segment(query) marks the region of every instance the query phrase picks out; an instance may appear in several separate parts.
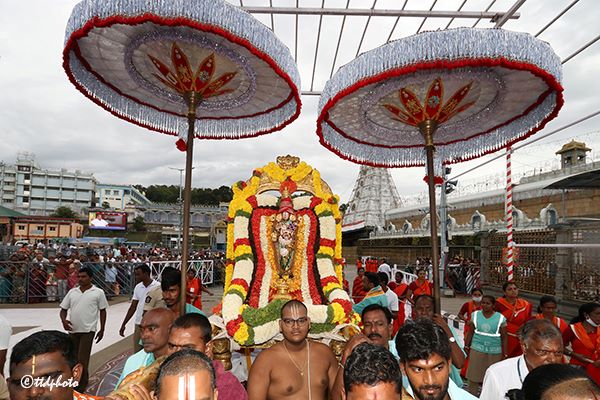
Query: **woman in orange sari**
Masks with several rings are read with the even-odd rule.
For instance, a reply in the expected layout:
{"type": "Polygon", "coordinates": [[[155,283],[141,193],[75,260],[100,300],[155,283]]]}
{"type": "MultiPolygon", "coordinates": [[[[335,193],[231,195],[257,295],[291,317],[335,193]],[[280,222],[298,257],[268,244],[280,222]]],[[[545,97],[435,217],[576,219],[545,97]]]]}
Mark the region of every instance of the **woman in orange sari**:
{"type": "Polygon", "coordinates": [[[427,295],[431,296],[433,293],[433,286],[431,282],[427,278],[427,273],[426,269],[418,269],[417,272],[417,280],[410,283],[407,290],[406,297],[410,302],[410,303],[414,305],[414,299],[418,296],[423,295],[427,295]]]}
{"type": "Polygon", "coordinates": [[[514,282],[505,282],[503,286],[504,297],[498,298],[495,304],[496,310],[504,315],[507,321],[508,349],[507,357],[517,357],[522,354],[518,333],[519,329],[532,317],[532,305],[527,301],[518,297],[519,291],[514,282]]]}
{"type": "Polygon", "coordinates": [[[568,329],[568,324],[561,318],[556,315],[557,307],[557,303],[556,299],[552,296],[545,295],[540,298],[540,303],[537,310],[538,313],[535,318],[538,319],[549,319],[560,331],[562,335],[568,329]]]}
{"type": "Polygon", "coordinates": [[[202,310],[202,292],[204,291],[210,295],[214,294],[211,292],[202,285],[200,278],[196,277],[196,273],[191,267],[188,271],[186,289],[186,302],[201,310],[202,310]]]}
{"type": "Polygon", "coordinates": [[[565,353],[571,357],[570,362],[571,364],[583,366],[588,374],[596,383],[600,385],[600,303],[587,303],[580,306],[578,316],[571,321],[570,329],[567,329],[563,335],[563,340],[566,348],[570,342],[572,351],[565,351],[565,353]]]}

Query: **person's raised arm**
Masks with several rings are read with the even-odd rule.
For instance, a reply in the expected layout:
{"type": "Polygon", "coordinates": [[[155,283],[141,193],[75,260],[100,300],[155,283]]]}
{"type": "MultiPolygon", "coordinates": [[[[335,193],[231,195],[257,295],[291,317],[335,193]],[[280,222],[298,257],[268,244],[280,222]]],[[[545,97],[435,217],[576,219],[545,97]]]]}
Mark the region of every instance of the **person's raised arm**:
{"type": "Polygon", "coordinates": [[[463,351],[457,341],[448,325],[444,320],[440,314],[434,314],[433,321],[443,328],[449,338],[455,339],[450,341],[450,345],[452,357],[452,362],[455,367],[460,369],[464,366],[465,360],[465,355],[463,351]]]}

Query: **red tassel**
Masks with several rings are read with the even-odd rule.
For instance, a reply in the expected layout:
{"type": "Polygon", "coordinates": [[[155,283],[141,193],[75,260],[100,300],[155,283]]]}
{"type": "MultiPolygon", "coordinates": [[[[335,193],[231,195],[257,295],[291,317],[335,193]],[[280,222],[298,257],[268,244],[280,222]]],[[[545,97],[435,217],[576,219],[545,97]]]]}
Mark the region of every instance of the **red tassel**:
{"type": "Polygon", "coordinates": [[[177,140],[176,145],[177,149],[183,152],[186,152],[187,150],[187,143],[181,138],[177,140]]]}
{"type": "MultiPolygon", "coordinates": [[[[443,182],[443,178],[438,176],[434,176],[434,184],[437,185],[441,185],[443,182]]],[[[428,175],[425,175],[423,179],[424,182],[427,183],[429,182],[429,178],[428,175]]]]}

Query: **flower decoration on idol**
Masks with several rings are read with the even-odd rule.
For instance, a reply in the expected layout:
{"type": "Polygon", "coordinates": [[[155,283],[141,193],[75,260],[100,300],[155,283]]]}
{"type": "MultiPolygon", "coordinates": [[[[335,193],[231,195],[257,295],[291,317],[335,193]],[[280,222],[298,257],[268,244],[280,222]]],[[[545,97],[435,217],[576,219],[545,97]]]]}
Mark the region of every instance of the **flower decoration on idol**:
{"type": "Polygon", "coordinates": [[[291,196],[291,194],[295,192],[297,188],[296,184],[288,178],[280,186],[281,197],[279,203],[279,212],[275,215],[271,216],[271,219],[275,224],[271,240],[275,243],[279,260],[278,264],[279,274],[279,278],[286,278],[290,270],[291,263],[294,257],[294,253],[298,223],[291,196]]]}
{"type": "Polygon", "coordinates": [[[230,202],[228,224],[227,262],[224,294],[221,309],[223,321],[229,337],[239,345],[250,346],[264,343],[274,338],[279,332],[278,320],[281,307],[291,298],[298,299],[306,305],[312,322],[310,334],[315,338],[358,323],[360,317],[352,311],[352,304],[347,293],[342,289],[341,252],[341,218],[337,198],[320,176],[319,172],[295,157],[287,156],[254,171],[248,181],[233,185],[233,198],[230,202]],[[279,198],[268,192],[279,190],[279,198]]]}
{"type": "MultiPolygon", "coordinates": [[[[214,53],[212,53],[201,62],[195,73],[192,70],[189,59],[176,42],[173,42],[171,50],[171,60],[174,72],[165,64],[156,57],[149,54],[147,55],[160,74],[155,73],[152,75],[166,86],[192,101],[197,106],[203,100],[208,98],[222,95],[233,92],[235,89],[227,88],[222,88],[226,85],[236,76],[237,72],[228,72],[221,75],[216,79],[213,79],[217,67],[214,53]]],[[[177,148],[183,152],[187,150],[187,136],[182,131],[176,144],[177,148]]]]}

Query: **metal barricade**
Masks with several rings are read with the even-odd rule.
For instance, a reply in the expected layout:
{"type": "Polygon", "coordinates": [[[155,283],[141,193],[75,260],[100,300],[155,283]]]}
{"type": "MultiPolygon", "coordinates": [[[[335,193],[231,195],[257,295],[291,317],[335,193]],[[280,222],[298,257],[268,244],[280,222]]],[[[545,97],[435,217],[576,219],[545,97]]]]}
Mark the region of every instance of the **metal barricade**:
{"type": "MultiPolygon", "coordinates": [[[[191,268],[195,271],[195,277],[202,277],[202,285],[210,285],[214,283],[214,260],[190,260],[188,263],[188,269],[191,268]]],[[[153,278],[160,280],[162,273],[166,267],[171,267],[181,271],[181,261],[153,261],[149,263],[152,273],[153,278]]]]}

